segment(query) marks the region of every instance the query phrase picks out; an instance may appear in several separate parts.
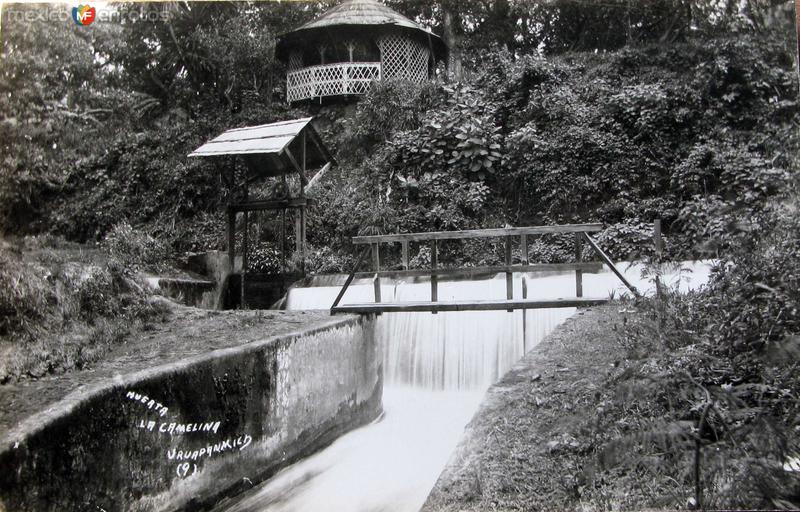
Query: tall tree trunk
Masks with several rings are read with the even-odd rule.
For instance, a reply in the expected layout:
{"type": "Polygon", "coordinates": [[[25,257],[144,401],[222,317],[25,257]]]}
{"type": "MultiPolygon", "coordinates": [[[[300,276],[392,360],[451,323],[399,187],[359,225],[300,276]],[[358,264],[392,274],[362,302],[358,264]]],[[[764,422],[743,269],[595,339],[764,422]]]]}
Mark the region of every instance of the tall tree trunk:
{"type": "Polygon", "coordinates": [[[463,77],[462,59],[460,43],[460,17],[456,8],[443,1],[442,7],[443,11],[443,39],[449,50],[448,67],[448,74],[451,80],[460,81],[463,77]]]}

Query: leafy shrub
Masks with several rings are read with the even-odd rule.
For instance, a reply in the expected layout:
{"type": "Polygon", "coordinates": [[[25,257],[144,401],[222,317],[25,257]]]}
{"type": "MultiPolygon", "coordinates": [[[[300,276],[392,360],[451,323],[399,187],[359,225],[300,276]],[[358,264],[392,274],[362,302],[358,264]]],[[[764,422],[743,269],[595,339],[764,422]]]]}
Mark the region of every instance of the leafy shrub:
{"type": "Polygon", "coordinates": [[[356,113],[353,121],[355,134],[368,144],[372,144],[388,140],[397,132],[417,129],[420,125],[422,116],[432,107],[434,107],[442,95],[438,90],[438,86],[430,82],[416,83],[399,80],[391,80],[380,82],[373,82],[367,94],[359,101],[356,113]]]}
{"type": "MultiPolygon", "coordinates": [[[[724,258],[716,268],[706,289],[683,296],[665,288],[659,298],[638,302],[641,314],[621,331],[621,341],[636,360],[619,389],[618,405],[639,411],[630,429],[608,445],[609,465],[622,463],[629,468],[646,468],[656,478],[670,479],[694,491],[694,500],[698,506],[720,508],[796,508],[800,502],[800,475],[785,466],[787,460],[800,454],[796,433],[800,426],[800,380],[796,371],[800,353],[800,253],[798,201],[795,197],[769,211],[762,232],[736,238],[738,243],[727,245],[720,253],[724,258]]],[[[665,497],[677,505],[676,497],[665,497]]]]}
{"type": "Polygon", "coordinates": [[[111,230],[107,233],[103,241],[103,246],[111,256],[121,261],[123,265],[133,268],[149,268],[154,269],[163,268],[169,253],[163,244],[149,235],[133,227],[124,221],[113,226],[111,230]]]}
{"type": "Polygon", "coordinates": [[[392,163],[404,165],[406,175],[410,174],[417,177],[447,168],[450,175],[459,173],[469,179],[484,181],[493,175],[498,173],[502,156],[501,147],[500,127],[496,125],[492,116],[492,105],[485,102],[480,93],[468,87],[462,87],[458,89],[446,89],[448,96],[443,106],[426,117],[422,127],[417,130],[401,132],[391,142],[394,151],[390,157],[392,163]]]}
{"type": "Polygon", "coordinates": [[[252,272],[269,274],[270,273],[277,273],[281,272],[281,255],[280,250],[276,248],[273,244],[267,243],[260,243],[255,247],[248,251],[248,270],[252,272]]]}
{"type": "Polygon", "coordinates": [[[44,280],[46,274],[42,269],[32,265],[25,265],[20,262],[18,257],[13,256],[8,249],[1,249],[0,254],[0,335],[5,335],[17,333],[30,329],[39,322],[43,320],[48,313],[51,296],[44,280]]]}
{"type": "MultiPolygon", "coordinates": [[[[654,254],[654,229],[653,224],[633,221],[628,221],[608,226],[597,235],[596,239],[601,248],[613,258],[624,260],[643,259],[654,254]]],[[[667,246],[667,239],[662,236],[662,243],[667,246]]]]}
{"type": "Polygon", "coordinates": [[[307,271],[312,274],[321,274],[350,272],[355,262],[350,256],[343,256],[328,247],[317,249],[308,246],[306,265],[307,271]]]}

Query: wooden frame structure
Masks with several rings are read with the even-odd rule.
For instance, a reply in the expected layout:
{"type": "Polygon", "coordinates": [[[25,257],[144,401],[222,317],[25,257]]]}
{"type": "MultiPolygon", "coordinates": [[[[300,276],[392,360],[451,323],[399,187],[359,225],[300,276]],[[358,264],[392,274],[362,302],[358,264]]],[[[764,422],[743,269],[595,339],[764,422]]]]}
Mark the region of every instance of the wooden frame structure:
{"type": "Polygon", "coordinates": [[[320,167],[312,181],[325,172],[335,162],[311,123],[312,117],[255,126],[229,130],[207,142],[191,153],[188,157],[227,157],[227,166],[221,165],[223,179],[229,191],[227,239],[228,259],[231,273],[235,273],[237,216],[241,213],[243,234],[242,245],[242,264],[240,273],[241,307],[247,307],[246,281],[249,265],[248,256],[251,213],[268,211],[279,212],[281,225],[281,252],[280,295],[287,289],[286,253],[287,249],[286,211],[295,211],[295,244],[301,260],[300,276],[305,274],[306,242],[306,208],[312,204],[312,199],[305,196],[309,183],[307,172],[311,169],[320,167]],[[276,182],[271,196],[266,198],[249,198],[249,188],[252,183],[266,178],[275,178],[276,182]],[[237,184],[236,175],[237,158],[243,163],[245,171],[237,184]],[[298,176],[296,189],[292,190],[286,178],[294,174],[298,176]]]}
{"type": "Polygon", "coordinates": [[[609,298],[588,298],[583,296],[583,271],[599,271],[600,262],[583,262],[583,243],[587,244],[634,295],[638,296],[639,292],[624,276],[589,234],[602,230],[602,224],[571,224],[561,225],[438,232],[363,236],[353,237],[353,243],[365,245],[360,254],[357,261],[330,309],[331,314],[344,313],[420,312],[498,310],[505,310],[587,306],[607,303],[609,298]],[[438,240],[461,240],[474,238],[505,238],[505,264],[497,266],[440,269],[438,265],[438,240]],[[493,300],[438,301],[438,278],[444,276],[467,276],[479,273],[503,273],[506,277],[506,298],[493,300]],[[515,298],[513,291],[513,273],[545,270],[575,270],[575,297],[541,300],[531,300],[527,298],[527,287],[523,286],[521,299],[515,298]],[[530,264],[528,257],[528,237],[546,234],[564,234],[573,233],[575,241],[575,263],[559,264],[530,264]],[[431,300],[424,302],[390,303],[381,302],[380,278],[389,276],[395,277],[416,276],[430,276],[431,300]],[[374,303],[339,305],[350,285],[357,275],[362,276],[373,275],[374,303]],[[382,243],[401,243],[403,271],[380,271],[380,247],[382,243]],[[429,269],[409,269],[409,246],[410,242],[430,244],[431,264],[429,269]],[[513,240],[519,238],[521,264],[512,264],[513,240]],[[372,256],[373,272],[357,273],[368,253],[372,256]]]}

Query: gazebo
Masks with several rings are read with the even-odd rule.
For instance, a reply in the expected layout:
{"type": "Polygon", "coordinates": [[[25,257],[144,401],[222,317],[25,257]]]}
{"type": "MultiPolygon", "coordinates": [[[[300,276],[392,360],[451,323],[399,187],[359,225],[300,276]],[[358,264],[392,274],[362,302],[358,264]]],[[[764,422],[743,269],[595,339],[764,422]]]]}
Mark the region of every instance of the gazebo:
{"type": "Polygon", "coordinates": [[[287,64],[287,102],[335,96],[358,95],[367,93],[371,81],[399,79],[421,82],[431,77],[437,61],[446,61],[447,48],[440,37],[376,0],[347,0],[314,20],[282,36],[276,45],[276,56],[287,64]]]}

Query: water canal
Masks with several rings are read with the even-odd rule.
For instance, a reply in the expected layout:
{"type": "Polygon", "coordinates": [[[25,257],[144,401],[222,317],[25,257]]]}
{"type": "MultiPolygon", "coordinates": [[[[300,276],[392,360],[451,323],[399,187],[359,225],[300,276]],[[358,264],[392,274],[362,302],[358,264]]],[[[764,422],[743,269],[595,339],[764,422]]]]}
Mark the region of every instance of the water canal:
{"type": "MultiPolygon", "coordinates": [[[[544,310],[423,313],[388,313],[377,317],[376,332],[384,353],[384,415],[371,424],[344,435],[326,449],[287,468],[271,479],[218,508],[219,512],[293,512],[323,510],[346,512],[381,511],[415,512],[420,509],[488,387],[559,324],[575,312],[574,308],[544,310]]],[[[505,276],[500,275],[493,279],[439,283],[439,300],[499,298],[505,295],[505,276]]],[[[543,299],[574,295],[574,272],[552,272],[524,275],[529,298],[543,299]]],[[[662,280],[685,291],[707,282],[711,265],[706,262],[689,262],[674,266],[662,280]]],[[[332,304],[339,287],[315,286],[290,291],[288,309],[324,309],[332,304]]],[[[389,302],[427,300],[431,289],[428,282],[399,282],[382,286],[382,297],[389,302]]],[[[606,269],[596,274],[583,274],[585,296],[600,297],[627,293],[617,278],[606,269]]],[[[652,278],[644,276],[640,265],[623,265],[625,275],[641,292],[652,293],[652,278]]],[[[370,302],[373,295],[372,283],[363,282],[352,285],[342,303],[370,302]]],[[[515,297],[521,297],[522,276],[515,276],[515,297]]]]}

